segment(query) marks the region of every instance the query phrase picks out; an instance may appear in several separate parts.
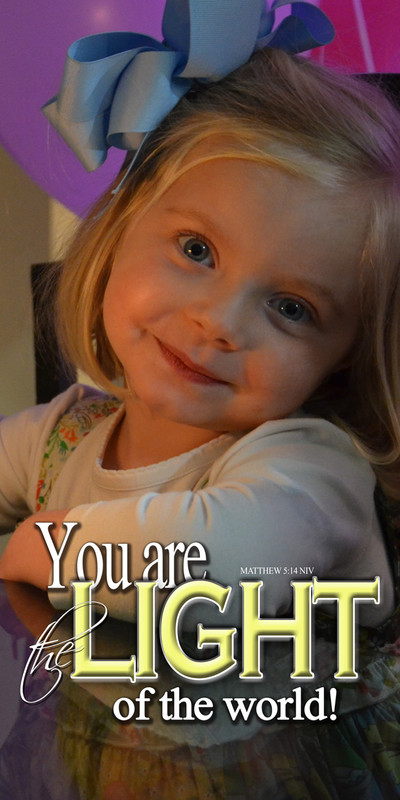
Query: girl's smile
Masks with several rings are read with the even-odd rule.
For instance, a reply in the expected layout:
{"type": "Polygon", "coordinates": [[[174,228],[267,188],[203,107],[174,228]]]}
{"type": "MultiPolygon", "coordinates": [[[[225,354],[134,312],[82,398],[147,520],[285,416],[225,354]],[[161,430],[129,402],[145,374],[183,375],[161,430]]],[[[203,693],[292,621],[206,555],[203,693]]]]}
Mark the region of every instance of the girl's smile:
{"type": "Polygon", "coordinates": [[[202,383],[208,385],[214,383],[224,383],[227,381],[223,381],[205,367],[191,362],[187,355],[173,348],[169,347],[164,343],[157,340],[161,350],[168,363],[181,375],[187,379],[196,383],[202,383]]]}
{"type": "Polygon", "coordinates": [[[327,376],[341,367],[354,343],[359,323],[358,298],[358,270],[363,242],[365,220],[361,202],[348,194],[344,198],[312,183],[248,161],[221,158],[189,168],[139,219],[132,221],[119,245],[104,298],[104,323],[109,340],[123,367],[132,395],[127,404],[127,412],[141,404],[157,419],[198,430],[199,442],[223,431],[249,430],[268,420],[287,417],[307,400],[327,376]]]}

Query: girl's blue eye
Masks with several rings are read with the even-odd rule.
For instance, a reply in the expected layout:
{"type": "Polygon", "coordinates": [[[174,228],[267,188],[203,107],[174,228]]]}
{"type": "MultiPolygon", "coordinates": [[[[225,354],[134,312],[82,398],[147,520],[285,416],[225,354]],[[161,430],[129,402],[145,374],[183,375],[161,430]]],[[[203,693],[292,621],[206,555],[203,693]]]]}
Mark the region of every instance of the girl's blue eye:
{"type": "Polygon", "coordinates": [[[208,245],[204,240],[191,236],[181,236],[179,239],[179,244],[184,254],[193,261],[206,266],[213,266],[213,258],[210,247],[208,245]]]}
{"type": "Polygon", "coordinates": [[[311,317],[309,312],[303,304],[295,299],[287,297],[276,298],[269,301],[268,305],[278,312],[282,316],[287,320],[291,322],[305,322],[309,321],[311,317]]]}

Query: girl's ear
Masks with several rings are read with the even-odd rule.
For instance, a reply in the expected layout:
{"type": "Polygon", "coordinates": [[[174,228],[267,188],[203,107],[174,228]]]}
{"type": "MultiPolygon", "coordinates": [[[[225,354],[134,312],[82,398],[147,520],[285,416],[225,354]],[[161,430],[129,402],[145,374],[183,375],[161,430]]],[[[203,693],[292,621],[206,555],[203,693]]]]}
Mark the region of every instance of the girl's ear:
{"type": "Polygon", "coordinates": [[[332,375],[334,375],[345,370],[349,368],[353,365],[355,359],[357,343],[355,342],[352,347],[350,351],[346,353],[333,370],[332,375]]]}
{"type": "Polygon", "coordinates": [[[332,374],[333,375],[334,375],[347,369],[352,365],[353,361],[353,359],[351,355],[347,355],[349,356],[344,357],[336,366],[332,374]]]}

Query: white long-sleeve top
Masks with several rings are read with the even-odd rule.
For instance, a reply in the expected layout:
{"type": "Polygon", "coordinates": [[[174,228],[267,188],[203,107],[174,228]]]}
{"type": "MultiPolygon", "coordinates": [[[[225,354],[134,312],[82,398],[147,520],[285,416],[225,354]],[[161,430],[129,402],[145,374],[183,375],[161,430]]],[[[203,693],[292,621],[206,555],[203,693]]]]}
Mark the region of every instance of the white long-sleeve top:
{"type": "MultiPolygon", "coordinates": [[[[75,579],[78,554],[85,543],[130,543],[129,579],[140,579],[148,562],[142,557],[146,545],[153,541],[165,546],[172,542],[201,542],[208,552],[208,563],[193,568],[193,577],[200,577],[206,568],[208,578],[233,588],[231,601],[223,619],[207,610],[200,620],[240,625],[240,580],[263,580],[262,609],[263,617],[281,616],[289,611],[293,597],[290,581],[316,576],[320,579],[366,580],[381,577],[380,605],[360,604],[360,621],[377,626],[389,616],[393,605],[392,577],[373,499],[375,478],[372,470],[345,433],[327,421],[298,414],[287,419],[267,422],[242,436],[226,434],[184,454],[150,466],[125,470],[107,470],[102,468],[102,457],[112,432],[124,412],[123,405],[88,434],[69,457],[53,486],[47,507],[51,521],[51,509],[71,508],[66,520],[80,523],[71,534],[63,561],[63,579],[66,586],[75,579]]],[[[91,390],[76,384],[47,405],[37,406],[0,421],[0,531],[10,530],[17,520],[34,512],[37,481],[47,440],[62,413],[91,390]]],[[[135,617],[136,588],[121,592],[110,591],[105,582],[96,589],[96,599],[105,603],[110,614],[127,620],[135,617]]],[[[53,591],[50,598],[57,606],[71,603],[65,593],[53,591]]],[[[86,577],[94,578],[94,559],[86,559],[86,577]]],[[[199,619],[198,609],[188,611],[187,620],[199,619]]]]}

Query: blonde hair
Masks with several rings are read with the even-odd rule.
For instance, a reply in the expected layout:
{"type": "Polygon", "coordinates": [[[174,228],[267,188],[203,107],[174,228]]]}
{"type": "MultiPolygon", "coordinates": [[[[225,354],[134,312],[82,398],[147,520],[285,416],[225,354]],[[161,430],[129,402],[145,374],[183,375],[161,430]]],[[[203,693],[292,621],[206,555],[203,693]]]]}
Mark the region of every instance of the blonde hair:
{"type": "Polygon", "coordinates": [[[201,162],[223,157],[251,160],[318,183],[334,191],[347,193],[356,189],[365,206],[367,230],[361,265],[362,300],[360,333],[350,368],[330,377],[306,405],[309,411],[328,417],[346,429],[374,467],[385,490],[400,499],[400,157],[400,114],[379,90],[359,78],[349,77],[273,49],[256,52],[250,61],[218,83],[194,88],[146,141],[137,164],[111,203],[107,192],[81,226],[64,263],[60,277],[57,310],[61,344],[69,360],[84,369],[99,385],[116,391],[111,382],[124,372],[109,344],[102,320],[102,303],[115,252],[128,223],[136,215],[142,214],[186,171],[201,162]]]}

